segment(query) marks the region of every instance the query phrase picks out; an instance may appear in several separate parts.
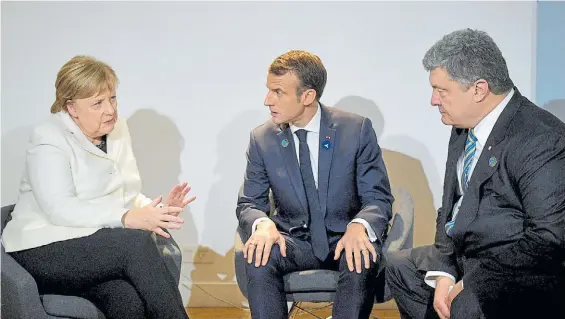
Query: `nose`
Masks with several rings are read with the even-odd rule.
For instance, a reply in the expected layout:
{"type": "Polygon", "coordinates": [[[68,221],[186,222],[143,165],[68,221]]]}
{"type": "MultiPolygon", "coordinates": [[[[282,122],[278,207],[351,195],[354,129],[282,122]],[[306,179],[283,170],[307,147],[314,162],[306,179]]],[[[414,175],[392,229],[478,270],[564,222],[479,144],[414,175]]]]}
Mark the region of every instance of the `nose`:
{"type": "Polygon", "coordinates": [[[272,106],[274,104],[273,101],[272,93],[273,92],[269,91],[266,96],[264,101],[264,105],[267,106],[272,106]]]}
{"type": "Polygon", "coordinates": [[[430,103],[434,106],[439,106],[441,104],[439,96],[439,93],[435,90],[433,90],[430,103]]]}
{"type": "Polygon", "coordinates": [[[115,111],[116,113],[117,104],[114,100],[114,102],[111,100],[107,100],[105,104],[106,104],[106,108],[105,113],[109,115],[114,115],[115,111]]]}

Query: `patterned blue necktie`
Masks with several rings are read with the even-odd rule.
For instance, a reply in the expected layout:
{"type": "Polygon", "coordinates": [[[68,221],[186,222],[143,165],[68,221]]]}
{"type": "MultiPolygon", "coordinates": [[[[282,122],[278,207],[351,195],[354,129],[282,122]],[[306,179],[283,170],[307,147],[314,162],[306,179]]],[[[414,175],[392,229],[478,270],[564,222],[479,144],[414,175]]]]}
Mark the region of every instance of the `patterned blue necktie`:
{"type": "MultiPolygon", "coordinates": [[[[471,174],[471,169],[474,157],[476,151],[476,147],[477,137],[475,136],[474,129],[470,129],[465,146],[465,150],[463,172],[463,180],[462,184],[463,192],[464,193],[467,187],[471,174]]],[[[453,213],[452,220],[446,223],[445,228],[446,233],[450,236],[452,235],[454,225],[458,212],[458,210],[453,213]]]]}

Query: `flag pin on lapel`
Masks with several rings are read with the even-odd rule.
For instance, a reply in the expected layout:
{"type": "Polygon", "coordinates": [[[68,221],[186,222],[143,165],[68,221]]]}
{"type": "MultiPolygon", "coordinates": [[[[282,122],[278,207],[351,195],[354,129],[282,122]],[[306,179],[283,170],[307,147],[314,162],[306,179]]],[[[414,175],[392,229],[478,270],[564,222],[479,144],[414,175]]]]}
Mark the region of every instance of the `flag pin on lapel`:
{"type": "Polygon", "coordinates": [[[490,157],[489,161],[489,165],[490,167],[494,167],[497,163],[497,161],[496,157],[492,156],[493,157],[490,157]]]}
{"type": "Polygon", "coordinates": [[[287,139],[285,139],[281,141],[281,145],[284,147],[287,147],[289,143],[287,139]]]}

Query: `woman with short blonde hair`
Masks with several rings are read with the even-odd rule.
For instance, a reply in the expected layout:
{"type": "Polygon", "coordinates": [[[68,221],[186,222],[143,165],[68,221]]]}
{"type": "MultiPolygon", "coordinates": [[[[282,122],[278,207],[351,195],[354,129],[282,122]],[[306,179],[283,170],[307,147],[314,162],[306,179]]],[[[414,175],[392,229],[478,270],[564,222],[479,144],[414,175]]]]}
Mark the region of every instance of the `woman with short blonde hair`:
{"type": "Polygon", "coordinates": [[[40,294],[76,295],[89,299],[109,318],[187,318],[177,285],[160,256],[151,234],[171,237],[165,229],[180,229],[183,221],[178,215],[195,197],[185,198],[191,188],[185,183],[174,186],[163,202],[161,196],[152,200],[140,193],[141,182],[131,144],[131,139],[126,121],[118,119],[116,89],[118,81],[113,68],[89,56],[77,56],[66,63],[58,73],[55,85],[57,97],[51,107],[51,118],[33,129],[26,157],[26,165],[20,184],[20,194],[10,220],[5,227],[2,237],[6,251],[35,278],[40,294]]]}

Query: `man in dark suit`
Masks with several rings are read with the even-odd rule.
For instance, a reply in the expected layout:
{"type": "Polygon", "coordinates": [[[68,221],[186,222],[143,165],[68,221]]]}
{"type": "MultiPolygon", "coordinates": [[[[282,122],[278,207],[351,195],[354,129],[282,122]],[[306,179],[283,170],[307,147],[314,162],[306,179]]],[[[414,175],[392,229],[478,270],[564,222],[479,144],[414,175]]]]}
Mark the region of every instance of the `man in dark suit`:
{"type": "Polygon", "coordinates": [[[280,319],[288,317],[282,277],[289,272],[311,269],[335,269],[341,272],[333,308],[333,317],[339,319],[368,318],[374,301],[374,279],[382,267],[382,247],[391,213],[392,197],[388,178],[374,130],[369,119],[322,105],[319,101],[326,83],[326,71],[318,56],[304,51],[290,51],[273,60],[267,75],[268,92],[264,104],[269,107],[272,119],[252,131],[248,151],[244,184],[238,198],[237,217],[247,239],[243,252],[247,259],[248,293],[252,317],[280,319]],[[269,190],[273,193],[276,210],[271,213],[269,203],[269,190]]]}
{"type": "Polygon", "coordinates": [[[424,68],[430,72],[430,82],[433,89],[431,104],[438,107],[444,124],[453,126],[449,144],[443,194],[442,207],[438,212],[435,245],[420,247],[387,256],[386,279],[404,318],[543,318],[563,318],[565,301],[564,259],[565,253],[565,124],[521,95],[509,76],[505,60],[494,41],[485,32],[467,29],[449,33],[431,47],[423,59],[424,68]]]}

